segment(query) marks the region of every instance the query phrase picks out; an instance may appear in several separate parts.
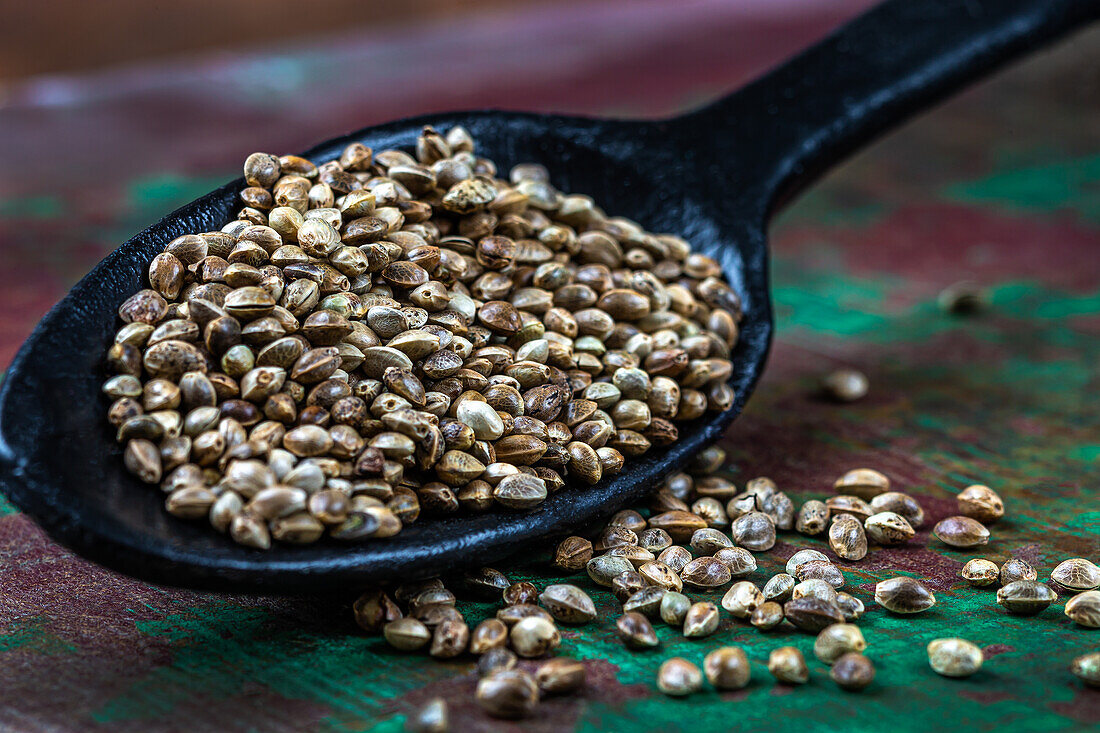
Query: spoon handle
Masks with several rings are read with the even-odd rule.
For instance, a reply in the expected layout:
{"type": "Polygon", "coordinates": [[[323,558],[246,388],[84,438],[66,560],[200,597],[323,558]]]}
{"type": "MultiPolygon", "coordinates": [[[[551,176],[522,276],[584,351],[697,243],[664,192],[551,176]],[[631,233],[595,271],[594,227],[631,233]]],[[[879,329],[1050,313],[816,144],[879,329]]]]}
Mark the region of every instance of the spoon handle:
{"type": "Polygon", "coordinates": [[[1100,0],[888,0],[847,24],[822,41],[746,87],[672,123],[694,140],[709,174],[753,188],[765,217],[800,191],[828,168],[890,127],[1004,63],[1100,16],[1100,0]]]}

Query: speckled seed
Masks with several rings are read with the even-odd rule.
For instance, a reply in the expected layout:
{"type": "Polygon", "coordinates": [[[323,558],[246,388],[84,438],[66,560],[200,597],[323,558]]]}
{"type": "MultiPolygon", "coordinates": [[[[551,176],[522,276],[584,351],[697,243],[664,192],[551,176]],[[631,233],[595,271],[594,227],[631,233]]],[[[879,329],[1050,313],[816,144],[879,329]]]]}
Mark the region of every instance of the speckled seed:
{"type": "Polygon", "coordinates": [[[975,587],[986,587],[997,583],[999,579],[999,569],[996,564],[983,558],[975,558],[968,561],[960,571],[959,576],[975,587]]]}
{"type": "Polygon", "coordinates": [[[581,624],[591,622],[596,616],[596,609],[590,597],[582,590],[574,585],[564,584],[553,584],[546,587],[539,597],[539,601],[557,621],[570,624],[581,624]]]}
{"type": "Polygon", "coordinates": [[[800,582],[793,588],[791,598],[796,599],[811,597],[821,599],[832,603],[836,603],[837,591],[827,582],[820,579],[809,579],[800,582]]]}
{"type": "Polygon", "coordinates": [[[383,629],[383,635],[388,643],[395,648],[404,651],[413,651],[423,648],[431,641],[432,634],[422,622],[412,618],[402,618],[387,624],[383,629]]]}
{"type": "Polygon", "coordinates": [[[959,678],[971,676],[981,668],[983,661],[983,652],[977,645],[960,638],[943,638],[934,640],[927,645],[929,664],[934,671],[942,676],[959,678]]]}
{"type": "Polygon", "coordinates": [[[690,552],[684,547],[677,545],[673,545],[661,551],[658,557],[658,561],[663,563],[677,573],[681,571],[692,559],[690,552]]]}
{"type": "Polygon", "coordinates": [[[736,617],[743,619],[748,618],[755,609],[765,602],[765,597],[756,585],[748,581],[739,581],[731,586],[724,595],[721,602],[722,607],[736,617]]]}
{"type": "Polygon", "coordinates": [[[569,572],[577,572],[585,568],[586,564],[592,559],[593,549],[592,543],[587,539],[576,536],[571,536],[563,540],[558,546],[555,553],[554,564],[557,568],[569,572]]]}
{"type": "Polygon", "coordinates": [[[638,612],[626,612],[616,621],[616,628],[618,636],[628,648],[635,649],[653,648],[659,645],[659,641],[649,620],[642,614],[638,612]]]}
{"type": "Polygon", "coordinates": [[[476,669],[479,678],[485,678],[496,672],[515,668],[518,662],[518,656],[505,646],[497,646],[488,649],[479,658],[476,669]]]}
{"type": "Polygon", "coordinates": [[[890,490],[890,479],[876,470],[865,468],[850,470],[834,482],[834,488],[838,494],[853,495],[867,501],[878,495],[890,490]]]}
{"type": "Polygon", "coordinates": [[[1093,652],[1075,658],[1072,662],[1070,667],[1070,671],[1088,686],[1100,688],[1100,652],[1093,652]]]}
{"type": "Polygon", "coordinates": [[[1057,600],[1057,595],[1048,585],[1030,580],[1019,580],[1000,588],[997,593],[996,601],[1010,613],[1018,615],[1034,615],[1039,613],[1057,600]]]}
{"type": "Polygon", "coordinates": [[[786,646],[777,648],[770,653],[768,664],[768,669],[778,682],[785,684],[805,684],[809,678],[809,671],[801,651],[795,647],[786,646]]]}
{"type": "Polygon", "coordinates": [[[1007,585],[1018,580],[1037,580],[1037,572],[1031,565],[1021,558],[1011,558],[1002,565],[999,571],[999,579],[1002,586],[1007,585]]]}
{"type": "Polygon", "coordinates": [[[514,669],[501,669],[479,680],[476,692],[476,699],[480,707],[493,717],[511,719],[523,718],[535,710],[539,699],[539,691],[535,680],[525,671],[514,669]]]}
{"type": "Polygon", "coordinates": [[[795,571],[797,579],[801,581],[815,580],[824,581],[833,588],[843,587],[845,580],[843,573],[830,561],[813,560],[798,565],[795,571]]]}
{"type": "Polygon", "coordinates": [[[933,529],[933,534],[944,543],[950,546],[963,549],[984,545],[988,543],[990,535],[989,530],[978,521],[967,516],[952,516],[938,522],[933,529]]]}
{"type": "Polygon", "coordinates": [[[454,658],[466,651],[469,639],[469,629],[466,623],[459,619],[445,619],[435,627],[429,652],[432,657],[442,659],[454,658]]]}
{"type": "Polygon", "coordinates": [[[847,691],[858,691],[864,689],[873,682],[875,675],[875,668],[869,659],[861,654],[853,652],[843,655],[834,663],[830,672],[830,676],[838,686],[847,691]]]}
{"type": "Polygon", "coordinates": [[[1063,589],[1075,593],[1092,590],[1100,588],[1100,567],[1085,558],[1073,558],[1062,562],[1051,571],[1051,580],[1063,589]]]}
{"type": "Polygon", "coordinates": [[[901,544],[908,541],[916,534],[906,519],[900,515],[889,511],[875,513],[864,522],[865,531],[870,540],[879,544],[887,546],[901,544]]]}
{"type": "Polygon", "coordinates": [[[582,662],[568,657],[557,657],[541,663],[536,671],[535,678],[541,693],[551,695],[572,693],[584,686],[586,679],[586,668],[582,662]]]}
{"type": "Polygon", "coordinates": [[[678,592],[682,590],[683,584],[676,572],[672,570],[669,566],[661,562],[648,562],[639,567],[638,571],[649,583],[669,590],[673,590],[678,592]]]}
{"type": "Polygon", "coordinates": [[[768,601],[755,608],[749,618],[751,624],[762,631],[766,631],[776,627],[784,621],[784,613],[783,608],[778,602],[768,601]]]}
{"type": "Polygon", "coordinates": [[[1000,496],[988,486],[977,484],[968,487],[958,494],[957,499],[958,510],[961,515],[969,517],[985,524],[992,524],[1004,516],[1004,505],[1000,496]]]}
{"type": "Polygon", "coordinates": [[[817,550],[807,548],[795,552],[787,561],[785,567],[786,573],[791,576],[795,575],[798,567],[803,564],[814,561],[831,562],[826,554],[817,550]]]}
{"type": "Polygon", "coordinates": [[[891,491],[874,497],[869,504],[875,512],[891,511],[904,517],[912,527],[918,528],[924,524],[924,512],[919,502],[914,498],[901,492],[891,491]]]}
{"type": "Polygon", "coordinates": [[[829,543],[834,552],[841,558],[853,561],[861,560],[867,555],[868,549],[867,537],[864,528],[856,518],[848,514],[843,514],[834,518],[833,522],[829,529],[829,543]]]}
{"type": "Polygon", "coordinates": [[[712,557],[700,557],[688,563],[681,572],[680,576],[685,586],[703,589],[716,588],[729,583],[732,577],[731,571],[729,566],[712,557]]]}
{"type": "Polygon", "coordinates": [[[715,604],[708,602],[699,602],[694,604],[689,608],[684,620],[683,635],[687,638],[700,638],[714,633],[717,629],[719,621],[719,613],[718,608],[715,604]]]}
{"type": "Polygon", "coordinates": [[[757,570],[757,562],[755,556],[743,548],[739,547],[730,547],[720,549],[714,553],[714,559],[722,563],[728,567],[732,577],[744,577],[757,570]]]}
{"type": "Polygon", "coordinates": [[[813,536],[822,533],[827,527],[830,514],[829,510],[825,503],[817,500],[809,500],[802,505],[798,513],[795,524],[796,531],[804,535],[813,536]]]}
{"type": "Polygon", "coordinates": [[[772,519],[769,515],[759,512],[750,512],[733,521],[731,529],[732,538],[736,544],[751,551],[760,552],[769,550],[775,545],[776,537],[776,528],[772,519]]]}
{"type": "Polygon", "coordinates": [[[766,600],[782,603],[790,598],[797,581],[794,577],[786,573],[780,573],[771,577],[765,585],[762,592],[766,600]]]}
{"type": "Polygon", "coordinates": [[[708,653],[704,660],[704,672],[711,685],[719,690],[734,690],[744,688],[749,682],[751,675],[751,670],[748,658],[743,649],[739,647],[725,646],[708,653]]]}
{"type": "Polygon", "coordinates": [[[711,528],[704,528],[695,531],[692,535],[690,542],[691,549],[698,555],[712,555],[720,549],[733,547],[733,541],[727,536],[719,530],[711,528]]]}
{"type": "Polygon", "coordinates": [[[862,652],[867,646],[861,631],[857,626],[845,623],[831,625],[822,630],[816,638],[813,651],[816,657],[826,664],[832,664],[843,655],[850,652],[862,652]]]}
{"type": "Polygon", "coordinates": [[[703,676],[698,667],[685,659],[678,657],[674,657],[665,661],[659,669],[657,679],[657,687],[663,693],[670,696],[687,696],[700,690],[702,686],[703,676]]]}
{"type": "Polygon", "coordinates": [[[658,617],[661,602],[668,591],[663,588],[650,586],[637,591],[629,597],[623,605],[624,612],[636,611],[651,619],[658,617]]]}
{"type": "Polygon", "coordinates": [[[936,600],[934,595],[924,584],[917,580],[906,576],[901,576],[879,582],[875,588],[875,601],[889,611],[900,614],[910,614],[923,612],[935,605],[936,600]]]}

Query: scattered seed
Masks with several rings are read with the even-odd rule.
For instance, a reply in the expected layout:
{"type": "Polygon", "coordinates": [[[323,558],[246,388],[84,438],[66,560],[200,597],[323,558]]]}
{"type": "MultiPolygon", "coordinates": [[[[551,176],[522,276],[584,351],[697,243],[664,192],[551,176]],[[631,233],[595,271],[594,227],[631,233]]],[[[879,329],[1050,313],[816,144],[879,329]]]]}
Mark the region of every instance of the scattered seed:
{"type": "Polygon", "coordinates": [[[802,653],[797,647],[786,646],[777,648],[770,653],[768,664],[768,669],[778,682],[791,685],[804,684],[809,680],[809,671],[802,653]]]}
{"type": "Polygon", "coordinates": [[[968,561],[960,571],[959,576],[975,587],[986,587],[998,582],[1000,571],[996,564],[991,561],[981,558],[975,558],[968,561]]]}
{"type": "Polygon", "coordinates": [[[861,653],[866,647],[866,643],[860,629],[856,626],[845,623],[829,625],[819,633],[814,643],[814,653],[817,658],[826,664],[832,664],[843,655],[852,652],[861,653]]]}
{"type": "Polygon", "coordinates": [[[963,516],[956,516],[947,518],[937,523],[933,529],[933,534],[947,545],[961,549],[965,549],[987,544],[990,536],[989,530],[977,520],[963,516]]]}
{"type": "Polygon", "coordinates": [[[934,595],[924,584],[917,580],[906,576],[901,576],[879,582],[875,588],[875,602],[893,613],[904,614],[910,614],[923,612],[935,605],[936,600],[934,595]]]}
{"type": "Polygon", "coordinates": [[[674,657],[665,661],[658,670],[657,685],[658,689],[663,693],[670,696],[687,696],[700,690],[702,686],[703,676],[697,666],[680,657],[674,657]]]}
{"type": "Polygon", "coordinates": [[[707,679],[713,687],[719,690],[734,690],[744,688],[749,682],[751,675],[751,670],[747,656],[742,648],[738,647],[726,646],[717,649],[707,654],[704,660],[704,672],[707,679]]]}
{"type": "Polygon", "coordinates": [[[859,691],[865,688],[873,682],[875,675],[874,666],[868,658],[858,653],[852,652],[843,655],[834,662],[830,671],[830,675],[836,684],[843,689],[849,691],[859,691]]]}
{"type": "Polygon", "coordinates": [[[490,715],[498,718],[522,718],[533,712],[539,701],[539,689],[535,681],[527,672],[516,669],[505,669],[494,672],[478,681],[476,694],[477,703],[490,715]]]}
{"type": "Polygon", "coordinates": [[[1031,580],[1018,580],[1000,588],[997,593],[996,601],[1010,613],[1018,615],[1036,615],[1057,600],[1057,594],[1047,585],[1031,580]]]}
{"type": "Polygon", "coordinates": [[[653,648],[659,645],[659,641],[649,620],[639,612],[626,612],[616,621],[616,627],[619,637],[628,648],[635,649],[653,648]]]}
{"type": "Polygon", "coordinates": [[[1072,593],[1094,590],[1100,588],[1100,567],[1085,558],[1073,558],[1059,563],[1051,573],[1051,580],[1062,588],[1072,593]]]}
{"type": "Polygon", "coordinates": [[[1004,503],[998,494],[986,485],[971,485],[958,494],[957,499],[958,509],[960,514],[986,524],[994,523],[1004,516],[1004,503]]]}
{"type": "Polygon", "coordinates": [[[977,645],[960,638],[943,638],[934,640],[928,644],[927,651],[930,665],[937,674],[948,677],[967,677],[973,675],[981,668],[983,660],[983,652],[977,645]]]}

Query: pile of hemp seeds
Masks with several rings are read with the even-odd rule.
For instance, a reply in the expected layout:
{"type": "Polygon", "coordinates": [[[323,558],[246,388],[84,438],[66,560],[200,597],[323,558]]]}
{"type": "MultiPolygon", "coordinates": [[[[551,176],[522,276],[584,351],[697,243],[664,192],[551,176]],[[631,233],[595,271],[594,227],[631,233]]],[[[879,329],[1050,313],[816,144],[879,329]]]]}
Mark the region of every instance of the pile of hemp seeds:
{"type": "Polygon", "coordinates": [[[532,508],[565,486],[583,489],[619,472],[625,461],[678,440],[677,424],[730,408],[735,396],[728,382],[742,308],[714,259],[695,252],[680,236],[649,233],[629,219],[607,216],[588,196],[560,194],[541,164],[518,164],[503,178],[461,126],[445,135],[425,127],[412,154],[351,143],[336,160],[319,165],[300,157],[254,153],[245,162],[240,214],[219,231],[180,235],[149,263],[148,286],[121,304],[122,325],[107,355],[109,411],[129,471],[164,491],[166,510],[176,517],[206,521],[241,545],[265,550],[275,542],[305,544],[327,536],[346,541],[391,537],[422,516],[532,508]]]}
{"type": "MultiPolygon", "coordinates": [[[[365,592],[354,605],[355,621],[369,634],[380,634],[394,649],[448,660],[464,654],[476,656],[476,701],[487,714],[503,719],[535,715],[541,700],[557,695],[582,694],[587,680],[584,662],[555,654],[563,639],[558,625],[612,624],[624,647],[638,653],[661,654],[657,623],[677,629],[684,638],[702,640],[714,636],[728,617],[765,633],[788,627],[814,636],[813,654],[840,689],[855,693],[875,683],[874,640],[865,638],[858,622],[866,608],[855,588],[847,593],[844,567],[869,558],[876,547],[903,546],[928,522],[919,499],[893,488],[888,477],[874,469],[854,469],[835,480],[833,496],[805,501],[799,507],[768,477],[752,478],[741,490],[721,475],[726,454],[713,445],[695,457],[687,472],[670,476],[645,506],[621,511],[595,532],[563,538],[550,553],[553,570],[565,577],[540,589],[529,581],[513,582],[498,569],[482,568],[445,581],[439,578],[365,592]],[[760,581],[756,555],[774,550],[778,531],[826,541],[836,561],[818,549],[796,548],[782,571],[760,581]],[[601,612],[587,590],[568,581],[583,572],[594,588],[612,593],[622,608],[614,623],[601,612]],[[456,605],[456,597],[494,601],[498,611],[470,629],[456,605]],[[706,599],[726,587],[719,604],[706,599]]],[[[1100,628],[1100,568],[1084,557],[1061,561],[1041,583],[1036,568],[1019,556],[1000,563],[976,556],[962,567],[958,576],[973,588],[999,588],[989,601],[1012,615],[1037,616],[1065,593],[1064,614],[1083,629],[1100,628]]],[[[718,691],[742,689],[752,682],[751,662],[744,648],[726,645],[705,648],[700,640],[701,665],[680,656],[662,660],[654,686],[667,696],[686,697],[709,686],[718,691]]],[[[1006,515],[1002,498],[988,486],[973,484],[955,496],[957,513],[934,524],[930,534],[949,547],[976,551],[989,543],[991,526],[1006,515]]],[[[878,583],[869,599],[891,614],[915,617],[936,605],[935,594],[919,578],[901,575],[878,583]]],[[[976,641],[945,636],[927,644],[929,670],[946,678],[966,678],[980,671],[986,656],[976,641]]],[[[764,661],[778,685],[797,686],[810,681],[810,664],[797,646],[776,645],[764,661]]],[[[447,702],[437,697],[406,717],[409,731],[447,731],[447,702]]],[[[1100,651],[1075,658],[1069,671],[1088,685],[1100,687],[1100,651]]]]}

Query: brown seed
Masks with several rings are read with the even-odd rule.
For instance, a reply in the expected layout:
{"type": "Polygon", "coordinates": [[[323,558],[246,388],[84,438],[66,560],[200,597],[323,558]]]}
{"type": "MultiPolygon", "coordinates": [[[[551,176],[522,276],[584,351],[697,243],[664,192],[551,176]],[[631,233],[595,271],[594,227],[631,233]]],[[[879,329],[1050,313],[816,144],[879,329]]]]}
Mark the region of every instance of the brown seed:
{"type": "Polygon", "coordinates": [[[504,589],[502,595],[503,603],[507,606],[523,604],[535,604],[538,600],[539,594],[537,588],[533,583],[522,581],[512,584],[504,589]]]}
{"type": "Polygon", "coordinates": [[[784,613],[783,608],[778,602],[770,601],[766,601],[753,610],[749,619],[751,624],[762,631],[766,631],[774,628],[783,622],[784,618],[784,613]]]}
{"type": "Polygon", "coordinates": [[[853,495],[839,495],[827,498],[826,505],[829,510],[832,517],[835,517],[841,514],[848,514],[854,517],[861,522],[865,520],[875,512],[867,502],[853,495]]]}
{"type": "Polygon", "coordinates": [[[876,512],[890,511],[900,515],[908,521],[911,527],[918,528],[924,524],[924,512],[919,502],[914,498],[906,494],[898,492],[887,492],[876,496],[870,502],[872,509],[876,512]]]}
{"type": "Polygon", "coordinates": [[[504,669],[495,672],[481,679],[477,684],[476,699],[480,707],[493,717],[512,719],[525,717],[534,711],[538,703],[539,693],[537,684],[527,672],[514,669],[504,669]]]}
{"type": "Polygon", "coordinates": [[[811,561],[799,564],[795,569],[795,576],[799,581],[814,580],[820,580],[825,582],[833,588],[843,587],[845,580],[843,573],[828,560],[812,560],[811,561]]]}
{"type": "Polygon", "coordinates": [[[796,647],[786,646],[773,650],[770,654],[768,662],[768,668],[777,681],[784,684],[805,684],[809,678],[809,671],[802,653],[796,647]]]}
{"type": "Polygon", "coordinates": [[[980,558],[976,558],[968,561],[960,571],[959,576],[975,587],[985,587],[998,582],[999,578],[999,569],[996,564],[988,560],[980,558]]]}
{"type": "Polygon", "coordinates": [[[750,680],[751,671],[748,659],[742,648],[726,646],[712,651],[704,658],[704,671],[707,679],[714,688],[721,690],[732,690],[744,688],[750,680]]]}
{"type": "Polygon", "coordinates": [[[469,629],[464,621],[457,619],[448,619],[440,622],[435,628],[429,652],[432,657],[444,659],[452,658],[461,654],[466,650],[469,639],[469,629]]]}
{"type": "Polygon", "coordinates": [[[581,537],[568,537],[559,544],[555,553],[554,566],[569,572],[578,572],[584,568],[588,561],[592,559],[593,547],[591,542],[581,537]]]}
{"type": "Polygon", "coordinates": [[[765,585],[762,591],[765,598],[770,601],[784,602],[790,598],[794,587],[797,583],[796,579],[791,575],[784,573],[780,573],[769,579],[765,585]]]}
{"type": "Polygon", "coordinates": [[[998,494],[986,485],[971,485],[958,494],[957,499],[958,509],[960,514],[986,524],[995,522],[1004,516],[1004,503],[998,494]]]}
{"type": "Polygon", "coordinates": [[[483,305],[478,311],[478,321],[495,333],[506,336],[515,335],[520,329],[522,324],[519,312],[511,303],[505,301],[491,300],[483,305]]]}
{"type": "Polygon", "coordinates": [[[593,558],[586,563],[586,570],[590,578],[599,585],[610,588],[614,579],[620,575],[635,570],[630,561],[624,558],[604,555],[593,558]]]}
{"type": "Polygon", "coordinates": [[[566,657],[556,657],[540,664],[536,672],[535,678],[541,692],[545,694],[568,694],[574,692],[584,686],[586,679],[586,669],[582,662],[566,657]]]}
{"type": "Polygon", "coordinates": [[[509,649],[505,646],[491,647],[481,655],[477,665],[477,673],[480,678],[488,677],[495,672],[515,668],[519,658],[509,649]]]}
{"type": "Polygon", "coordinates": [[[717,550],[714,554],[714,559],[728,567],[730,571],[731,577],[743,577],[757,570],[757,562],[755,557],[742,547],[728,547],[717,550]]]}
{"type": "Polygon", "coordinates": [[[402,618],[386,624],[383,628],[383,635],[388,643],[395,648],[404,651],[413,651],[423,648],[431,641],[432,634],[424,624],[414,618],[402,618]]]}
{"type": "Polygon", "coordinates": [[[840,688],[850,691],[858,691],[864,689],[873,682],[875,675],[874,666],[868,658],[858,653],[853,652],[842,655],[833,665],[829,674],[840,688]]]}
{"type": "Polygon", "coordinates": [[[1020,615],[1036,615],[1057,600],[1057,594],[1047,585],[1031,580],[1018,580],[998,589],[996,601],[1010,613],[1020,615]]]}
{"type": "Polygon", "coordinates": [[[683,589],[683,584],[678,574],[665,564],[659,561],[657,562],[649,562],[644,564],[638,568],[638,572],[651,584],[670,590],[674,590],[678,592],[683,589]]]}
{"type": "Polygon", "coordinates": [[[857,496],[867,502],[876,496],[890,490],[890,480],[883,474],[873,469],[861,468],[849,471],[837,480],[833,485],[838,494],[857,496]]]}
{"type": "Polygon", "coordinates": [[[816,634],[831,624],[844,622],[844,616],[835,603],[814,597],[804,597],[787,601],[784,605],[784,612],[785,618],[801,631],[816,634]]]}
{"type": "Polygon", "coordinates": [[[590,622],[596,618],[596,609],[590,597],[582,590],[574,585],[564,584],[553,584],[546,587],[542,594],[537,597],[541,603],[557,621],[572,624],[582,624],[590,622]]]}
{"type": "Polygon", "coordinates": [[[495,618],[490,618],[483,621],[476,626],[470,638],[469,650],[472,654],[481,655],[492,649],[505,647],[508,639],[508,630],[503,622],[495,618]]]}
{"type": "Polygon", "coordinates": [[[618,636],[628,648],[635,649],[653,648],[659,645],[659,641],[649,620],[642,613],[632,611],[624,613],[617,621],[616,626],[618,636]]]}
{"type": "Polygon", "coordinates": [[[387,594],[377,589],[363,594],[354,602],[353,609],[356,623],[363,629],[369,633],[375,634],[380,633],[385,625],[402,617],[401,611],[387,594]]]}
{"type": "Polygon", "coordinates": [[[686,511],[669,511],[650,517],[648,525],[652,528],[657,528],[666,531],[675,542],[688,542],[696,530],[706,528],[706,521],[698,516],[686,511]]]}
{"type": "Polygon", "coordinates": [[[708,602],[697,602],[690,607],[684,619],[683,633],[686,638],[697,638],[708,636],[716,631],[719,623],[719,613],[718,608],[715,604],[708,602]]]}
{"type": "Polygon", "coordinates": [[[867,537],[864,528],[856,518],[846,513],[835,517],[829,529],[829,545],[840,558],[855,561],[861,560],[867,555],[868,549],[867,537]]]}
{"type": "Polygon", "coordinates": [[[826,664],[832,664],[845,654],[853,652],[862,652],[866,647],[866,642],[859,627],[845,623],[839,623],[827,627],[818,634],[814,646],[814,653],[817,658],[826,664]]]}
{"type": "Polygon", "coordinates": [[[657,688],[666,695],[679,697],[690,695],[702,688],[703,676],[697,666],[680,657],[674,657],[665,661],[659,669],[657,679],[657,688]]]}
{"type": "Polygon", "coordinates": [[[923,612],[935,605],[936,601],[934,594],[920,581],[906,576],[901,576],[879,582],[875,588],[875,601],[889,611],[900,614],[910,614],[923,612]]]}
{"type": "Polygon", "coordinates": [[[990,536],[989,530],[977,520],[963,516],[952,516],[938,522],[933,529],[933,534],[947,545],[958,548],[965,549],[987,544],[990,536]]]}

